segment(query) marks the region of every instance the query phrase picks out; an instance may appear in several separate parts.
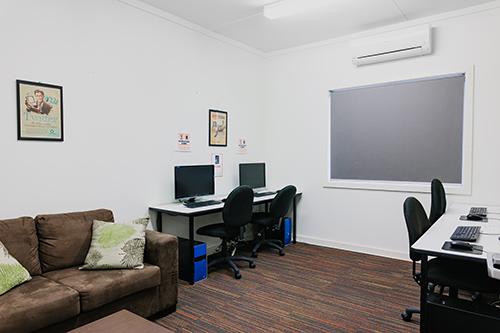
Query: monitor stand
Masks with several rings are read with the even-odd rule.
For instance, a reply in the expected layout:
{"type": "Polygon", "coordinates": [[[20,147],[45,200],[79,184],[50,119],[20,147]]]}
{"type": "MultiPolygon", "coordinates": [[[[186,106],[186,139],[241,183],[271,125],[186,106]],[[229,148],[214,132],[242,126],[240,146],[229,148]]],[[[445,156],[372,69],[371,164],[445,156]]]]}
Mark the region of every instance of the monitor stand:
{"type": "Polygon", "coordinates": [[[272,191],[268,190],[265,188],[260,188],[258,192],[255,188],[254,191],[254,196],[256,197],[260,197],[275,194],[276,192],[277,191],[272,191]]]}
{"type": "Polygon", "coordinates": [[[196,197],[193,197],[185,199],[180,199],[179,202],[184,203],[193,203],[197,201],[196,199],[197,199],[196,197]]]}

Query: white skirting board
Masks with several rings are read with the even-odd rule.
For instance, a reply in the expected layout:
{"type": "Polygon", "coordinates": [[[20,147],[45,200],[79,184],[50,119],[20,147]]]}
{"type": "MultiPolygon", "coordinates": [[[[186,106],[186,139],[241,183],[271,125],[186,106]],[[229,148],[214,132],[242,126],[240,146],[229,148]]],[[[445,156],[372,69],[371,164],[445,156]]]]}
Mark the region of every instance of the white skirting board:
{"type": "Polygon", "coordinates": [[[410,261],[408,253],[389,250],[378,248],[368,247],[355,244],[345,243],[335,241],[326,239],[301,235],[297,235],[297,241],[303,243],[334,248],[372,255],[381,256],[401,260],[410,261]]]}

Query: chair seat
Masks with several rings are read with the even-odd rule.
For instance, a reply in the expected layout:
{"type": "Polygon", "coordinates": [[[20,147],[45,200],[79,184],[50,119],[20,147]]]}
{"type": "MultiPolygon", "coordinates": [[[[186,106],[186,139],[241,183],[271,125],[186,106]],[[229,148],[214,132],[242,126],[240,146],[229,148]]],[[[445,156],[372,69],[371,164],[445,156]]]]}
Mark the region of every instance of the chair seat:
{"type": "Polygon", "coordinates": [[[0,296],[0,333],[23,332],[31,332],[71,318],[77,316],[80,312],[80,304],[78,292],[68,287],[40,276],[34,276],[32,280],[14,288],[6,293],[0,296]]]}
{"type": "Polygon", "coordinates": [[[262,226],[271,226],[278,223],[274,217],[273,217],[268,213],[258,212],[260,213],[254,213],[252,216],[252,224],[256,224],[262,226]]]}
{"type": "Polygon", "coordinates": [[[493,293],[500,292],[500,280],[493,279],[488,276],[486,264],[461,260],[454,260],[443,258],[436,258],[429,261],[428,272],[429,281],[441,285],[474,292],[493,293]]]}
{"type": "Polygon", "coordinates": [[[215,224],[207,225],[202,227],[197,230],[197,234],[202,235],[221,238],[225,239],[232,238],[233,238],[239,235],[239,229],[237,228],[233,230],[229,229],[226,228],[224,223],[218,223],[220,224],[215,224]]]}
{"type": "Polygon", "coordinates": [[[126,296],[160,285],[161,279],[160,269],[156,266],[145,264],[144,269],[132,269],[94,270],[96,271],[79,270],[77,267],[48,272],[44,276],[61,284],[76,290],[80,294],[81,311],[84,312],[92,310],[126,296]]]}

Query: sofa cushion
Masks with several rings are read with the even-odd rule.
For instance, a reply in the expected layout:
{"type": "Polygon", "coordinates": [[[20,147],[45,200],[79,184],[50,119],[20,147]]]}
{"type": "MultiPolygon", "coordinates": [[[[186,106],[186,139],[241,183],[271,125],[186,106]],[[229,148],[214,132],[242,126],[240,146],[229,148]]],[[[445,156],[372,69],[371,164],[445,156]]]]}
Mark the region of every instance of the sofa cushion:
{"type": "Polygon", "coordinates": [[[52,280],[67,286],[79,292],[82,312],[89,311],[129,295],[160,285],[161,280],[160,269],[156,266],[145,264],[144,268],[140,270],[109,270],[89,271],[79,270],[77,267],[48,272],[42,275],[52,280]]]}
{"type": "Polygon", "coordinates": [[[11,255],[16,258],[23,267],[25,267],[32,276],[41,274],[41,269],[38,252],[38,248],[39,244],[34,220],[30,217],[20,217],[20,218],[4,220],[0,220],[0,240],[5,246],[11,255]]]}
{"type": "Polygon", "coordinates": [[[68,319],[78,315],[80,311],[79,296],[78,292],[41,276],[35,276],[32,280],[13,289],[5,294],[0,296],[0,333],[25,332],[33,331],[68,319]]]}
{"type": "Polygon", "coordinates": [[[42,270],[44,272],[80,265],[83,263],[90,246],[93,220],[97,220],[109,222],[113,222],[113,213],[109,210],[102,209],[98,210],[73,213],[45,215],[40,215],[35,218],[39,241],[39,254],[42,270]]]}
{"type": "Polygon", "coordinates": [[[95,220],[93,224],[92,237],[90,248],[85,260],[85,264],[80,269],[88,270],[105,269],[142,269],[144,266],[143,262],[145,243],[145,229],[149,218],[138,219],[129,224],[118,223],[109,223],[95,220]]]}
{"type": "Polygon", "coordinates": [[[32,279],[28,271],[11,255],[9,253],[3,244],[0,241],[0,295],[4,294],[13,288],[32,279]]]}

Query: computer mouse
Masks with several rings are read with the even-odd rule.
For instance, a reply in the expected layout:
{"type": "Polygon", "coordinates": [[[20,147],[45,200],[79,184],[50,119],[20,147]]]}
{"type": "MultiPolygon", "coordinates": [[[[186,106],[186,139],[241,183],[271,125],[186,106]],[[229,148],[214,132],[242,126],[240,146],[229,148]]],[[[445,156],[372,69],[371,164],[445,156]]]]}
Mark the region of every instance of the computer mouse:
{"type": "Polygon", "coordinates": [[[451,248],[469,250],[473,250],[473,245],[467,242],[461,241],[452,241],[450,244],[451,248]]]}
{"type": "Polygon", "coordinates": [[[480,215],[476,214],[468,214],[467,216],[467,220],[474,221],[482,221],[483,219],[484,218],[480,215]]]}

